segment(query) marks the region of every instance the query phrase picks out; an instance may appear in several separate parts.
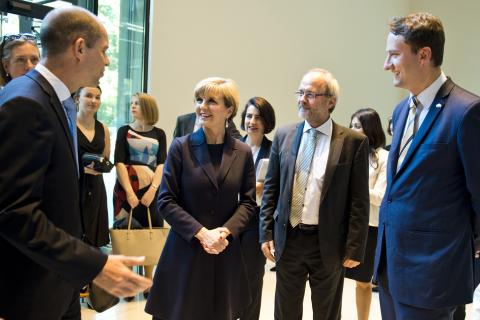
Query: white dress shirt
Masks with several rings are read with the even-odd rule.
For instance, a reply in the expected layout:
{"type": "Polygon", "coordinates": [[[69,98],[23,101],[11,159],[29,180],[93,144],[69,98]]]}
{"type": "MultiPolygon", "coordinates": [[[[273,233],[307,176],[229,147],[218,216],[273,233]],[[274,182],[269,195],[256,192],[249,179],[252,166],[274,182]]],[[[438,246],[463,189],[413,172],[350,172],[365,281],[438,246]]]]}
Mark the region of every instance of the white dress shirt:
{"type": "Polygon", "coordinates": [[[387,178],[387,167],[388,151],[382,148],[377,148],[376,151],[378,158],[377,162],[372,163],[372,159],[370,159],[369,172],[369,184],[370,206],[370,212],[369,225],[372,226],[378,227],[379,217],[379,212],[380,206],[384,196],[386,190],[387,178]]]}
{"type": "MultiPolygon", "coordinates": [[[[312,161],[310,173],[307,183],[307,188],[305,192],[304,205],[302,212],[301,224],[317,225],[319,222],[319,215],[320,201],[322,189],[328,158],[333,128],[333,124],[330,117],[327,121],[320,126],[314,129],[319,132],[317,143],[312,161]]],[[[303,149],[305,141],[308,139],[308,131],[311,127],[309,123],[305,121],[302,138],[299,148],[299,153],[303,149]]],[[[297,154],[297,167],[299,158],[297,154]]]]}
{"type": "Polygon", "coordinates": [[[57,96],[62,103],[71,97],[71,95],[67,86],[56,76],[47,68],[43,65],[39,63],[35,66],[35,70],[39,72],[47,81],[53,88],[57,96]]]}

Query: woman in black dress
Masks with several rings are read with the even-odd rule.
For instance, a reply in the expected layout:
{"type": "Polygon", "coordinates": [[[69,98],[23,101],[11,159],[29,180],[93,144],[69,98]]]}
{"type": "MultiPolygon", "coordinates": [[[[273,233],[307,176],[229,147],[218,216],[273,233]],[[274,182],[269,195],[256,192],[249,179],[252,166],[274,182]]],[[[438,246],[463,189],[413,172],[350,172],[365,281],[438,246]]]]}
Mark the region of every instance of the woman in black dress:
{"type": "Polygon", "coordinates": [[[259,243],[259,212],[263,190],[263,183],[264,177],[259,176],[259,166],[262,159],[269,158],[272,141],[268,139],[265,135],[271,132],[275,126],[275,115],[274,110],[270,103],[265,99],[261,97],[252,97],[247,103],[241,115],[241,129],[248,133],[241,140],[250,146],[257,175],[256,188],[256,196],[257,202],[256,211],[245,230],[240,237],[243,255],[247,269],[247,273],[252,299],[251,303],[245,308],[240,317],[241,320],[252,320],[259,319],[260,313],[264,271],[266,259],[261,250],[259,243]]]}
{"type": "MultiPolygon", "coordinates": [[[[75,95],[75,100],[78,106],[77,121],[77,130],[79,153],[79,163],[82,163],[81,159],[84,153],[91,153],[101,155],[108,159],[110,154],[110,140],[108,127],[97,120],[94,117],[100,106],[101,102],[101,89],[98,87],[84,87],[79,89],[75,95]]],[[[108,214],[106,192],[104,183],[102,173],[96,171],[88,165],[83,168],[85,173],[83,199],[83,215],[85,230],[86,242],[94,246],[100,247],[109,243],[108,214]]]]}
{"type": "MultiPolygon", "coordinates": [[[[157,104],[153,96],[145,93],[136,93],[131,99],[131,113],[135,121],[118,129],[114,157],[117,174],[117,181],[115,185],[113,197],[114,203],[114,218],[117,222],[128,217],[130,210],[133,210],[133,217],[137,223],[143,227],[148,227],[148,221],[147,208],[149,208],[154,227],[163,227],[163,220],[158,212],[154,199],[160,182],[166,155],[166,136],[163,130],[154,126],[159,116],[157,104]]],[[[145,276],[151,280],[153,272],[153,266],[145,266],[145,276]]],[[[149,295],[145,291],[144,296],[149,295]]],[[[127,300],[132,300],[130,296],[127,300]]]]}

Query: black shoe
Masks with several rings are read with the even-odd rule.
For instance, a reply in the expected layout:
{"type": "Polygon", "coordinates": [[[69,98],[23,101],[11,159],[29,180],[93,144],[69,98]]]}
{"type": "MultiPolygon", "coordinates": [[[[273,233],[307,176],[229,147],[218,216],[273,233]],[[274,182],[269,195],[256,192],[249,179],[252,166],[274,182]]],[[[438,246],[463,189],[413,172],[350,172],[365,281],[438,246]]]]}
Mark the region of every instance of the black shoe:
{"type": "Polygon", "coordinates": [[[372,288],[372,292],[379,292],[378,286],[373,286],[372,288]]]}
{"type": "Polygon", "coordinates": [[[135,297],[133,296],[129,296],[131,297],[124,297],[124,299],[126,302],[130,302],[134,300],[135,297]]]}
{"type": "Polygon", "coordinates": [[[270,271],[275,272],[276,270],[276,266],[272,266],[274,267],[270,268],[270,271]]]}
{"type": "Polygon", "coordinates": [[[147,299],[149,295],[149,291],[145,291],[147,292],[143,292],[143,296],[146,300],[147,299]]]}

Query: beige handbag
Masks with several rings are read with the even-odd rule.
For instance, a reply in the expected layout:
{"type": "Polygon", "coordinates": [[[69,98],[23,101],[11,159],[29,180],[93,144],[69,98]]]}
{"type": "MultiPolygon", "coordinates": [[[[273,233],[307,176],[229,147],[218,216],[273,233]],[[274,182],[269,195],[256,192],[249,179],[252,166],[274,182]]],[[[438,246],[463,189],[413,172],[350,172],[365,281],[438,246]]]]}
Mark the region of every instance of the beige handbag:
{"type": "Polygon", "coordinates": [[[131,229],[132,214],[132,210],[130,211],[127,229],[110,229],[110,233],[112,245],[113,254],[119,254],[129,256],[145,256],[145,261],[144,265],[156,265],[158,261],[165,244],[166,239],[170,228],[152,228],[150,211],[148,208],[148,217],[149,229],[131,229]]]}

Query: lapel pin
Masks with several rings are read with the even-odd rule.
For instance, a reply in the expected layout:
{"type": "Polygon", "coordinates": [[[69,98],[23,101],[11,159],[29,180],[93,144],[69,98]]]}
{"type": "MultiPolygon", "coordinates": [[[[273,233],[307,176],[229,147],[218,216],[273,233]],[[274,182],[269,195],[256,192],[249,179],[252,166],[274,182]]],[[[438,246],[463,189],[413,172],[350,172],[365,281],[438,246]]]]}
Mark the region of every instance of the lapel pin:
{"type": "Polygon", "coordinates": [[[436,106],[436,108],[441,108],[442,107],[441,103],[437,103],[436,106]]]}

